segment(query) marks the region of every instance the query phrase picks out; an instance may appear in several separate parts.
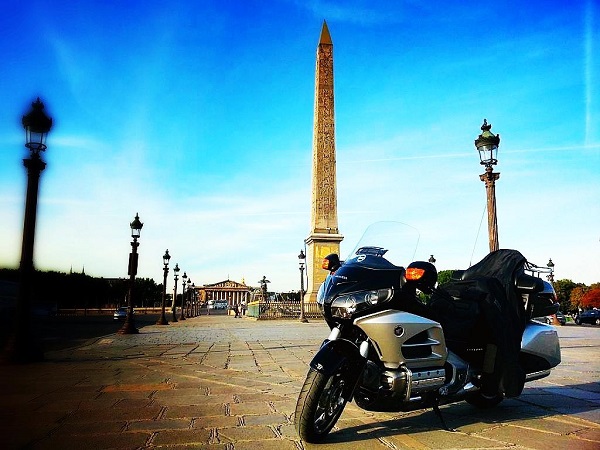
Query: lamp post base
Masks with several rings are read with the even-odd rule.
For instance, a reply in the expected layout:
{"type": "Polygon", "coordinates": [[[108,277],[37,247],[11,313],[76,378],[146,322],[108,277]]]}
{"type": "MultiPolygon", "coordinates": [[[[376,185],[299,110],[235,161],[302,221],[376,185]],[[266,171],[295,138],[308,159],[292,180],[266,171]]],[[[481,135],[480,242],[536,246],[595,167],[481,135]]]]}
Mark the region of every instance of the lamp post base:
{"type": "Polygon", "coordinates": [[[135,324],[133,320],[126,319],[125,323],[124,323],[122,328],[117,331],[118,334],[139,334],[139,330],[135,327],[135,324]]]}
{"type": "Polygon", "coordinates": [[[164,313],[163,313],[156,323],[156,325],[167,325],[169,324],[164,313]]]}

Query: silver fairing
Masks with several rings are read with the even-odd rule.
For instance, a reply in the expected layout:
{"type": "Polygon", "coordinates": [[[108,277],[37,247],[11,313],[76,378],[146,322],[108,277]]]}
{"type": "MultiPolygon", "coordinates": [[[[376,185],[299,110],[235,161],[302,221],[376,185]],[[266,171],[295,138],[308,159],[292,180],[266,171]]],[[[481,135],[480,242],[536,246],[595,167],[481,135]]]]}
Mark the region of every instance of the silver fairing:
{"type": "Polygon", "coordinates": [[[536,322],[527,322],[522,338],[521,349],[522,352],[532,354],[547,360],[551,367],[556,367],[561,361],[561,355],[558,335],[556,329],[552,326],[536,322]]]}
{"type": "Polygon", "coordinates": [[[368,336],[385,367],[389,369],[397,369],[401,364],[411,369],[440,367],[444,365],[447,355],[447,351],[442,328],[440,324],[426,318],[405,312],[393,310],[386,310],[355,319],[354,324],[363,330],[368,336]]]}

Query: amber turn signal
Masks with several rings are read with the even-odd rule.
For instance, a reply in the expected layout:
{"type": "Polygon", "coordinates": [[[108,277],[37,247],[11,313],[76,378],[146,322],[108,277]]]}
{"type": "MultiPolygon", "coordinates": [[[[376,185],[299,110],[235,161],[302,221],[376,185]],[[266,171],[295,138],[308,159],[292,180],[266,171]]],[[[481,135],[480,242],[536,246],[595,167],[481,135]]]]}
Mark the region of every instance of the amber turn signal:
{"type": "Polygon", "coordinates": [[[420,279],[421,278],[422,278],[425,273],[425,269],[422,268],[410,267],[406,269],[406,271],[405,276],[407,280],[415,281],[420,279]]]}

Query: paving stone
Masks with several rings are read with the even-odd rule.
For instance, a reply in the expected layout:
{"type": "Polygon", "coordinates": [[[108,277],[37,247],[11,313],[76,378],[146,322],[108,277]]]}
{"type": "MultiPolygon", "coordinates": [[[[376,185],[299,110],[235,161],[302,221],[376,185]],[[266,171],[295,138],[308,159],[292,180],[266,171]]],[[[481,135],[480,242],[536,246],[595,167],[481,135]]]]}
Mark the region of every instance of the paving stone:
{"type": "Polygon", "coordinates": [[[161,411],[161,407],[153,405],[145,408],[125,409],[114,408],[98,410],[78,410],[67,416],[64,420],[67,423],[106,421],[122,420],[155,419],[161,411]]]}
{"type": "Polygon", "coordinates": [[[172,418],[177,418],[186,417],[190,418],[194,417],[217,416],[224,416],[226,412],[226,404],[222,403],[208,403],[198,402],[197,404],[187,405],[167,406],[165,413],[165,417],[172,418]]]}
{"type": "Polygon", "coordinates": [[[284,439],[264,439],[259,442],[255,441],[239,441],[235,443],[235,450],[258,450],[256,449],[265,450],[298,450],[298,446],[295,441],[288,440],[284,439]]]}
{"type": "Polygon", "coordinates": [[[442,449],[478,449],[501,448],[505,447],[506,443],[475,435],[458,432],[451,432],[443,430],[436,431],[410,432],[399,436],[388,436],[387,440],[399,446],[404,445],[410,446],[414,442],[419,444],[421,448],[442,449]]]}
{"type": "Polygon", "coordinates": [[[527,428],[513,424],[507,424],[486,430],[478,434],[478,436],[495,440],[506,443],[506,445],[519,445],[530,449],[549,450],[562,450],[566,449],[589,450],[597,450],[599,447],[599,442],[580,439],[575,436],[564,436],[557,433],[547,432],[527,428]]]}
{"type": "Polygon", "coordinates": [[[54,433],[64,435],[87,435],[85,436],[104,434],[113,434],[121,432],[126,429],[128,424],[127,421],[113,421],[111,422],[96,422],[76,423],[62,424],[54,430],[54,433]]]}
{"type": "Polygon", "coordinates": [[[187,419],[161,419],[157,420],[130,421],[127,426],[127,431],[155,431],[166,430],[189,429],[191,425],[191,420],[187,419]]]}
{"type": "Polygon", "coordinates": [[[439,449],[478,448],[577,449],[600,448],[600,410],[598,403],[600,391],[600,327],[560,327],[559,336],[569,339],[569,346],[563,349],[563,363],[547,378],[528,384],[521,397],[504,401],[494,409],[480,411],[464,402],[442,406],[442,412],[449,425],[458,428],[458,433],[445,432],[432,410],[391,413],[366,412],[350,402],[325,442],[316,446],[300,442],[292,423],[298,394],[308,370],[308,363],[329,331],[327,325],[317,321],[305,324],[276,321],[266,323],[220,316],[203,316],[164,326],[145,326],[138,335],[113,335],[89,342],[78,348],[48,353],[46,362],[22,366],[7,366],[0,371],[0,382],[11,388],[0,399],[0,430],[2,449],[33,448],[82,448],[92,450],[96,448],[233,449],[365,449],[439,449]]]}
{"type": "Polygon", "coordinates": [[[279,425],[288,423],[287,416],[280,414],[266,414],[262,415],[246,415],[242,416],[243,422],[245,426],[271,425],[279,425]]]}
{"type": "Polygon", "coordinates": [[[220,440],[225,439],[229,441],[239,442],[242,441],[259,441],[273,439],[278,437],[272,428],[265,426],[238,426],[240,427],[220,428],[218,430],[218,435],[220,440]]]}
{"type": "Polygon", "coordinates": [[[151,436],[146,433],[109,433],[93,435],[82,435],[64,434],[54,434],[47,438],[33,444],[31,448],[35,450],[83,449],[88,450],[123,449],[133,449],[143,447],[151,436]]]}
{"type": "Polygon", "coordinates": [[[47,420],[34,420],[30,421],[22,420],[17,420],[16,422],[10,423],[4,422],[0,423],[0,434],[2,437],[2,448],[7,449],[21,449],[26,448],[34,443],[46,438],[61,426],[58,422],[47,420]]]}
{"type": "Polygon", "coordinates": [[[171,430],[159,431],[154,437],[151,444],[159,446],[161,445],[184,444],[220,444],[220,441],[212,442],[211,441],[213,435],[210,429],[189,429],[185,430],[171,430]]]}
{"type": "MultiPolygon", "coordinates": [[[[200,393],[196,395],[182,395],[176,392],[171,395],[159,395],[159,393],[155,393],[152,398],[161,404],[170,406],[185,405],[215,404],[222,404],[223,402],[220,396],[213,396],[200,393]]],[[[231,396],[225,393],[225,398],[230,398],[231,396]]]]}
{"type": "Polygon", "coordinates": [[[285,400],[284,396],[269,393],[251,392],[241,393],[235,395],[236,402],[241,403],[261,401],[264,402],[275,402],[285,400]]]}
{"type": "Polygon", "coordinates": [[[222,415],[220,416],[204,416],[194,417],[192,420],[191,428],[202,428],[209,429],[214,428],[231,427],[240,426],[240,417],[234,416],[228,416],[222,415]]]}
{"type": "Polygon", "coordinates": [[[268,402],[249,402],[247,403],[237,403],[229,404],[230,415],[261,414],[269,414],[272,410],[268,402]]]}

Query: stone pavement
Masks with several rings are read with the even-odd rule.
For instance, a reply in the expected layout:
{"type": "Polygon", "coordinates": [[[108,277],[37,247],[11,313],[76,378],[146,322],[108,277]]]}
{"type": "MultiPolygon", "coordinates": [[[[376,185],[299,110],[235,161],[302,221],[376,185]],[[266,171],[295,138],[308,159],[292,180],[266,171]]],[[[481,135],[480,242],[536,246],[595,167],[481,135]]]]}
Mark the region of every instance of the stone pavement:
{"type": "Polygon", "coordinates": [[[304,324],[294,321],[257,321],[226,316],[202,316],[166,326],[153,325],[142,328],[140,335],[110,335],[91,341],[80,347],[49,353],[44,363],[0,367],[0,379],[5,389],[0,401],[0,449],[216,449],[235,450],[254,449],[301,450],[306,448],[345,449],[600,449],[600,327],[559,326],[564,361],[549,378],[528,384],[521,398],[506,400],[492,410],[480,411],[463,402],[442,407],[446,422],[459,431],[453,433],[442,430],[432,410],[421,410],[409,413],[369,413],[349,403],[326,443],[317,446],[301,442],[293,429],[293,414],[298,393],[307,371],[308,364],[329,329],[320,320],[304,324]]]}

